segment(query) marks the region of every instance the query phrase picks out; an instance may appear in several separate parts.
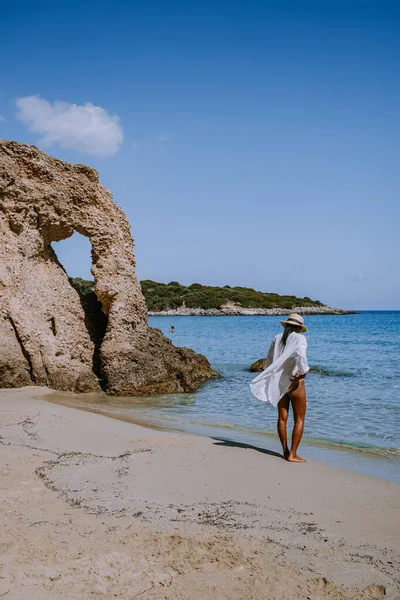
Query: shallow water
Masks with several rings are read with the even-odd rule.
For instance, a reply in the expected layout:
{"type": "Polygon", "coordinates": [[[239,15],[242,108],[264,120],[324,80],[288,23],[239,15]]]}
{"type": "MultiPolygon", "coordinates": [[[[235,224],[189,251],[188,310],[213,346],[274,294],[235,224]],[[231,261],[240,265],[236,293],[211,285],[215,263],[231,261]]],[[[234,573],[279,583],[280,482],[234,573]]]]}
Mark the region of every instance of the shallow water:
{"type": "MultiPolygon", "coordinates": [[[[364,312],[357,315],[307,317],[308,358],[313,371],[307,378],[308,406],[306,433],[308,437],[356,447],[366,446],[392,454],[400,454],[400,312],[364,312]]],[[[223,375],[222,379],[207,385],[174,408],[168,407],[161,409],[167,414],[179,412],[183,417],[212,424],[217,423],[253,430],[275,429],[276,410],[256,400],[250,392],[248,384],[253,375],[248,372],[250,364],[266,354],[272,337],[280,330],[279,317],[197,317],[176,318],[154,317],[148,320],[152,326],[158,327],[177,344],[191,347],[208,357],[213,367],[223,375]],[[169,324],[175,324],[176,334],[167,334],[169,324]]]]}
{"type": "MultiPolygon", "coordinates": [[[[363,312],[357,315],[307,317],[308,358],[312,371],[307,378],[308,407],[303,452],[305,457],[319,458],[337,465],[400,482],[400,311],[385,312],[363,312]]],[[[255,399],[249,390],[249,382],[255,375],[249,372],[250,364],[266,354],[271,340],[281,328],[278,317],[150,317],[149,322],[151,326],[159,328],[179,346],[188,346],[207,356],[213,367],[224,377],[204,385],[197,393],[168,395],[146,398],[75,397],[74,405],[140,423],[197,433],[279,450],[275,432],[276,409],[255,399]],[[175,334],[168,334],[169,325],[175,325],[175,334]]]]}

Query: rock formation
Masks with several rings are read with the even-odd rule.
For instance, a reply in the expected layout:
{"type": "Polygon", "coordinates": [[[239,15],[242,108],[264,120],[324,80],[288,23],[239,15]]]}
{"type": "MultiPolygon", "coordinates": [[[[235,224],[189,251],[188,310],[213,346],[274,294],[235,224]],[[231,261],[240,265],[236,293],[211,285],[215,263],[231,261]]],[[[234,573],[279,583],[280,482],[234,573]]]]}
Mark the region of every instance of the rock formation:
{"type": "Polygon", "coordinates": [[[250,372],[254,372],[259,373],[265,370],[266,368],[266,358],[261,358],[256,361],[250,366],[250,372]]]}
{"type": "Polygon", "coordinates": [[[46,385],[54,389],[87,392],[102,389],[111,394],[136,395],[151,393],[191,391],[204,381],[217,376],[205,358],[186,348],[176,348],[157,330],[148,327],[145,302],[135,272],[135,261],[129,224],[122,210],[113,201],[111,193],[99,184],[97,171],[84,165],[74,165],[48,156],[33,146],[0,140],[0,387],[14,387],[26,385],[46,385]],[[50,244],[70,237],[75,231],[88,237],[92,246],[92,273],[94,277],[96,299],[85,299],[72,287],[67,274],[58,260],[50,244]]]}

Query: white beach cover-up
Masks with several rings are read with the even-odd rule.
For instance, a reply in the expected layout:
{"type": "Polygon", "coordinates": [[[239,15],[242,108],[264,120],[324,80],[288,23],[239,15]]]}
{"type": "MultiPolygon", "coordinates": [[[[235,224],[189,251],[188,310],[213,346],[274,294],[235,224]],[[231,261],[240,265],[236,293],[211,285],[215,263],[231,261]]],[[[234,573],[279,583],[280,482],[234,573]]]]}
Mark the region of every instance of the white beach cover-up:
{"type": "Polygon", "coordinates": [[[307,339],[301,334],[293,332],[287,338],[286,346],[283,348],[281,343],[283,332],[275,337],[270,347],[266,361],[266,369],[250,382],[250,387],[253,394],[257,399],[265,402],[269,402],[276,407],[281,398],[287,393],[291,384],[291,377],[298,373],[302,376],[309,371],[306,354],[307,348],[307,339]]]}

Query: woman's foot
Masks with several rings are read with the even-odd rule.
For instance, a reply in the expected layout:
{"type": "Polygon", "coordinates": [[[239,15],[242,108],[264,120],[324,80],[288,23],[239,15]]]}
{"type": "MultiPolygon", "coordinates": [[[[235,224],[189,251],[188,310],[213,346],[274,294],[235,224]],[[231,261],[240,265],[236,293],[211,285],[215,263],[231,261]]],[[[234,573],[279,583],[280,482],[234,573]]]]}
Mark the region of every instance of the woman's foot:
{"type": "Polygon", "coordinates": [[[287,448],[283,450],[283,457],[285,460],[289,460],[288,459],[290,453],[290,451],[288,447],[285,447],[287,448]]]}
{"type": "Polygon", "coordinates": [[[296,454],[293,455],[293,454],[289,452],[286,459],[289,462],[293,462],[304,463],[307,461],[296,454]]]}

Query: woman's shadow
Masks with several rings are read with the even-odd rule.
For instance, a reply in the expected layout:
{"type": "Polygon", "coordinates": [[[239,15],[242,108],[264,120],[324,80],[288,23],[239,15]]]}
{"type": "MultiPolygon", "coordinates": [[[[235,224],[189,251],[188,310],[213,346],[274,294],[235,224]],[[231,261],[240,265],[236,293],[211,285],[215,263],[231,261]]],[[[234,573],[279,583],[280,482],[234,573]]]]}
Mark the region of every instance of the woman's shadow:
{"type": "Polygon", "coordinates": [[[252,445],[234,441],[224,438],[211,437],[216,443],[214,444],[227,447],[234,447],[246,449],[251,449],[268,455],[277,457],[282,458],[282,454],[274,451],[252,445]]]}

